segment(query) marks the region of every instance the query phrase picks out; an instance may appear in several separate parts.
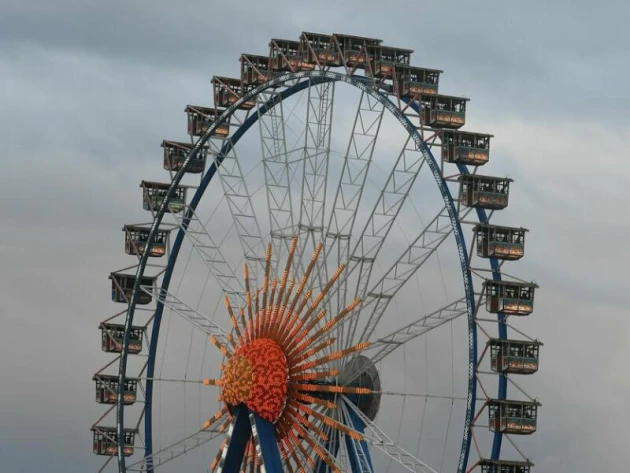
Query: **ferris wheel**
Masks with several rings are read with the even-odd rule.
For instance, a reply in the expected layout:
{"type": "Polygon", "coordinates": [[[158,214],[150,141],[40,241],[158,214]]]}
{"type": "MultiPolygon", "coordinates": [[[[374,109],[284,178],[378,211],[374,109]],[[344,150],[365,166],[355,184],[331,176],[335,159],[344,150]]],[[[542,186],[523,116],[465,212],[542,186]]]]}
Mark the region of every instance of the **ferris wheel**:
{"type": "Polygon", "coordinates": [[[186,106],[189,140],[163,140],[163,165],[169,179],[141,182],[143,208],[152,215],[148,223],[124,225],[124,248],[136,264],[110,274],[112,299],[124,309],[100,323],[102,350],[113,358],[95,374],[96,400],[108,409],[92,426],[94,454],[105,456],[102,470],[134,471],[291,472],[440,472],[529,473],[533,464],[522,447],[536,430],[539,401],[527,393],[520,379],[538,371],[540,342],[526,334],[526,317],[532,313],[536,283],[510,275],[503,267],[524,257],[525,228],[513,225],[505,214],[512,180],[477,171],[488,163],[491,135],[463,130],[468,98],[437,93],[441,70],[411,66],[411,50],[383,45],[379,39],[337,34],[302,33],[298,40],[271,39],[268,55],[242,54],[239,78],[213,77],[214,106],[186,106]]]}

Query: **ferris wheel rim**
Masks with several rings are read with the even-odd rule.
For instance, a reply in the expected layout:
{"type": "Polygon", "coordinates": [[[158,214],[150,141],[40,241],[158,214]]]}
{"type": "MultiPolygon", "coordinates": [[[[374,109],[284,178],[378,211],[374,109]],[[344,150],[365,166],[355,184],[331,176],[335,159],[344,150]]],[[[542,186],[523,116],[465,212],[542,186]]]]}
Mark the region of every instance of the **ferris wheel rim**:
{"type": "MultiPolygon", "coordinates": [[[[492,448],[490,458],[496,461],[500,456],[503,437],[503,433],[498,431],[493,434],[492,448]]],[[[500,313],[497,320],[498,332],[498,340],[508,340],[505,314],[500,313]]],[[[497,258],[492,255],[489,260],[493,281],[501,281],[502,279],[499,262],[497,258]]],[[[506,377],[502,376],[498,378],[497,399],[503,400],[507,399],[507,389],[508,381],[506,377]]],[[[488,224],[490,219],[485,209],[481,208],[475,208],[479,222],[483,224],[488,224]]],[[[457,163],[456,165],[460,173],[469,175],[470,171],[465,164],[457,163]]],[[[409,106],[419,113],[420,109],[418,102],[411,101],[409,106]]]]}
{"type": "MultiPolygon", "coordinates": [[[[467,263],[468,250],[450,191],[439,171],[439,166],[417,129],[384,92],[371,86],[367,78],[328,71],[304,71],[280,75],[244,95],[222,113],[201,138],[195,144],[180,170],[174,175],[165,199],[156,213],[149,234],[149,243],[145,246],[137,268],[136,278],[125,323],[125,332],[119,368],[119,390],[116,411],[116,423],[119,434],[124,430],[124,405],[122,401],[122,382],[126,377],[126,363],[128,354],[127,335],[132,324],[138,295],[140,291],[139,282],[147,263],[150,243],[158,230],[167,208],[176,188],[183,178],[187,165],[209,139],[213,131],[233,115],[241,104],[256,97],[269,88],[298,79],[306,79],[284,90],[264,104],[256,113],[252,113],[230,138],[228,151],[235,146],[238,141],[258,120],[260,116],[278,104],[281,100],[310,87],[316,83],[335,82],[345,82],[367,93],[380,102],[398,121],[407,131],[422,151],[430,167],[450,215],[461,263],[467,304],[469,340],[469,378],[467,411],[458,468],[459,472],[463,471],[467,463],[471,440],[472,419],[474,415],[476,396],[476,383],[474,379],[474,367],[477,361],[477,345],[474,315],[476,303],[470,268],[467,263]]],[[[152,454],[152,391],[153,383],[149,380],[146,385],[149,401],[145,405],[144,419],[145,425],[145,458],[152,454]]],[[[161,291],[169,287],[171,275],[178,258],[179,249],[184,238],[184,231],[180,228],[176,237],[160,289],[161,291]]],[[[162,302],[158,302],[150,342],[149,364],[153,370],[162,312],[164,307],[162,302]]],[[[189,205],[193,210],[198,205],[220,165],[213,161],[189,205]]],[[[118,457],[119,471],[126,471],[124,456],[119,448],[118,457]]],[[[153,471],[152,465],[147,471],[153,471]]],[[[147,372],[149,379],[152,373],[147,372]]],[[[188,213],[186,218],[191,221],[188,213]]]]}

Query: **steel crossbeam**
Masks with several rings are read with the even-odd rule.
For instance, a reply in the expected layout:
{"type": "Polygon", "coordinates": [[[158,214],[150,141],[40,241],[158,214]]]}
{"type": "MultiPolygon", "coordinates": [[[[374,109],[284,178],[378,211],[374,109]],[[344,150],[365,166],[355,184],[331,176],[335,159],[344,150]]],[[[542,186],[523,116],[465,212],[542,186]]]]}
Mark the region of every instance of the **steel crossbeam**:
{"type": "Polygon", "coordinates": [[[234,268],[229,265],[221,251],[220,246],[215,243],[207,229],[192,208],[187,207],[181,216],[176,217],[177,222],[188,238],[193,247],[206,265],[221,288],[224,294],[228,296],[233,305],[238,306],[243,305],[245,291],[241,281],[235,274],[234,268]],[[188,225],[183,225],[186,220],[188,225]]]}
{"type": "MultiPolygon", "coordinates": [[[[446,207],[443,207],[440,211],[411,244],[388,271],[373,287],[366,295],[366,301],[365,306],[371,305],[371,312],[361,335],[360,340],[367,340],[371,338],[377,326],[394,296],[419,269],[438,249],[445,240],[452,234],[453,230],[446,207]]],[[[471,209],[465,208],[459,218],[465,218],[471,209]]],[[[359,312],[364,309],[360,307],[359,312]]],[[[364,319],[367,314],[363,314],[364,319]]]]}
{"type": "MultiPolygon", "coordinates": [[[[228,347],[227,332],[207,316],[197,310],[192,308],[176,296],[166,291],[162,290],[157,296],[158,301],[166,307],[170,309],[197,327],[208,335],[213,335],[223,346],[228,347]]],[[[141,289],[147,292],[146,288],[141,289]]]]}
{"type": "Polygon", "coordinates": [[[366,431],[364,438],[371,446],[380,450],[393,460],[412,473],[437,473],[436,471],[414,456],[405,450],[389,438],[379,427],[360,411],[361,410],[344,395],[344,404],[358,416],[365,425],[366,431]]]}
{"type": "Polygon", "coordinates": [[[310,232],[323,231],[324,210],[330,146],[334,92],[334,83],[315,84],[308,90],[308,98],[304,152],[302,190],[299,222],[300,228],[310,232]]]}
{"type": "Polygon", "coordinates": [[[161,467],[165,464],[184,454],[205,444],[221,435],[218,427],[205,430],[201,430],[156,452],[149,456],[145,457],[141,460],[128,466],[127,471],[144,472],[161,467]]]}
{"type": "MultiPolygon", "coordinates": [[[[256,216],[252,202],[252,198],[247,186],[234,145],[227,154],[222,156],[223,160],[218,168],[218,174],[239,239],[245,259],[252,263],[252,269],[264,269],[264,259],[265,245],[259,223],[256,216]]],[[[251,271],[251,278],[255,279],[257,271],[251,271]]]]}
{"type": "MultiPolygon", "coordinates": [[[[324,234],[325,203],[329,161],[335,84],[331,82],[313,84],[308,90],[308,98],[305,127],[302,166],[302,176],[300,206],[298,225],[299,233],[305,233],[306,237],[301,239],[299,246],[301,255],[309,252],[305,249],[310,247],[314,249],[316,244],[323,240],[324,234]]],[[[321,259],[317,261],[316,270],[319,286],[323,286],[324,270],[325,262],[321,259]]]]}
{"type": "MultiPolygon", "coordinates": [[[[280,100],[276,106],[271,108],[265,113],[260,113],[258,118],[266,192],[269,216],[270,234],[274,247],[272,255],[272,262],[274,269],[282,252],[283,246],[287,247],[290,240],[296,232],[295,227],[291,194],[290,189],[290,168],[287,151],[285,121],[282,101],[280,100]]],[[[259,103],[266,103],[270,98],[270,94],[266,93],[258,97],[259,103]]]]}
{"type": "MultiPolygon", "coordinates": [[[[326,234],[325,247],[325,254],[327,258],[332,257],[335,252],[335,268],[347,261],[350,253],[351,237],[355,225],[358,208],[361,200],[383,117],[385,109],[383,105],[368,94],[362,91],[354,122],[353,127],[344,158],[343,166],[333,203],[326,234]]],[[[337,311],[342,310],[342,304],[346,297],[347,283],[347,278],[337,293],[337,311]]]]}
{"type": "MultiPolygon", "coordinates": [[[[382,190],[371,214],[350,256],[346,277],[358,269],[354,297],[365,298],[374,262],[388,235],[426,159],[420,151],[407,147],[414,144],[409,136],[382,190]]],[[[354,317],[349,322],[349,328],[348,332],[351,340],[358,324],[358,318],[354,317]]],[[[347,304],[347,299],[343,304],[347,304]]]]}

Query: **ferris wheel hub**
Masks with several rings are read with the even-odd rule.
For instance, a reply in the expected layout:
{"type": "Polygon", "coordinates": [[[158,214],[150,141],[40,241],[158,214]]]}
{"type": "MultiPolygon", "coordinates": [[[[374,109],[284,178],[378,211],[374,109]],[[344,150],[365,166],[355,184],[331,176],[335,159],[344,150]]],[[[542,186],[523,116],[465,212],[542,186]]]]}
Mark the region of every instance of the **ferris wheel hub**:
{"type": "Polygon", "coordinates": [[[277,342],[268,338],[258,338],[250,341],[237,348],[223,370],[221,379],[222,395],[223,399],[229,407],[235,407],[243,402],[250,410],[266,420],[274,423],[279,418],[286,404],[288,387],[288,363],[284,352],[277,342]]]}
{"type": "Polygon", "coordinates": [[[365,388],[369,390],[369,394],[358,396],[353,400],[358,408],[371,420],[375,419],[380,407],[381,391],[381,385],[380,376],[376,367],[370,359],[363,355],[357,355],[348,362],[343,368],[339,377],[341,384],[358,388],[365,388]]]}

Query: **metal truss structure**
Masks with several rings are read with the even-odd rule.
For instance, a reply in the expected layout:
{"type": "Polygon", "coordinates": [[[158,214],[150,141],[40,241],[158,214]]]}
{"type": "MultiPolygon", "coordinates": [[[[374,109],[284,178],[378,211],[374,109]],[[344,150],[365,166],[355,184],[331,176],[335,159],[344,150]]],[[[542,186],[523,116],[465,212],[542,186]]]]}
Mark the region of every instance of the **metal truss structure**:
{"type": "Polygon", "coordinates": [[[224,438],[211,470],[216,472],[345,471],[374,473],[376,456],[409,472],[428,473],[442,471],[442,465],[428,465],[376,421],[382,395],[433,398],[429,393],[394,393],[365,380],[367,371],[344,372],[358,358],[372,371],[417,340],[461,318],[467,342],[467,378],[459,380],[467,395],[452,394],[443,449],[446,453],[454,400],[464,400],[456,463],[458,473],[529,473],[533,464],[517,445],[518,436],[534,433],[539,404],[514,378],[537,372],[540,342],[526,335],[511,322],[533,312],[535,284],[503,273],[502,265],[523,257],[525,228],[491,225],[491,216],[508,206],[509,179],[478,174],[477,169],[488,162],[491,135],[463,131],[467,99],[438,94],[439,70],[410,66],[411,50],[382,45],[382,40],[338,34],[301,33],[299,41],[272,39],[270,56],[242,55],[240,79],[214,77],[214,107],[188,106],[189,145],[164,141],[164,168],[170,172],[170,183],[142,182],[143,204],[153,217],[151,223],[125,226],[125,252],[137,258],[137,265],[112,273],[112,300],[127,307],[101,323],[102,349],[114,357],[95,374],[97,401],[109,408],[92,426],[94,452],[106,458],[103,468],[151,473],[194,450],[224,438]],[[212,342],[223,353],[222,373],[228,373],[234,354],[249,351],[248,336],[257,331],[284,343],[286,360],[301,360],[288,368],[290,374],[311,363],[314,370],[287,391],[307,407],[291,408],[296,430],[286,429],[243,400],[231,405],[239,378],[223,374],[220,379],[192,379],[187,371],[181,380],[155,376],[162,321],[173,314],[212,342]],[[169,382],[219,386],[222,409],[192,434],[162,446],[154,443],[154,387],[169,382]],[[448,242],[454,242],[460,287],[443,307],[422,312],[413,306],[413,320],[395,325],[391,316],[401,295],[440,253],[454,253],[448,242]],[[202,308],[170,287],[183,245],[200,261],[225,304],[231,324],[224,325],[202,308]],[[428,219],[403,244],[397,229],[423,175],[434,181],[441,204],[432,208],[428,219]],[[341,90],[354,90],[360,97],[339,153],[332,149],[341,90]],[[211,202],[211,217],[202,216],[201,198],[218,178],[222,202],[211,202]],[[389,145],[383,123],[390,118],[405,138],[389,145]],[[214,210],[221,206],[232,225],[224,229],[214,223],[214,210]],[[259,137],[256,152],[239,146],[255,133],[259,137]],[[370,189],[375,172],[381,172],[382,182],[370,189]],[[184,180],[199,174],[199,183],[184,186],[184,180]],[[298,117],[295,109],[303,97],[304,113],[298,117]],[[378,171],[377,158],[390,167],[378,171]],[[149,258],[161,258],[162,264],[148,264],[149,258]]]}

